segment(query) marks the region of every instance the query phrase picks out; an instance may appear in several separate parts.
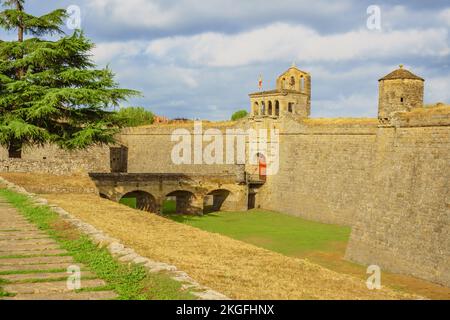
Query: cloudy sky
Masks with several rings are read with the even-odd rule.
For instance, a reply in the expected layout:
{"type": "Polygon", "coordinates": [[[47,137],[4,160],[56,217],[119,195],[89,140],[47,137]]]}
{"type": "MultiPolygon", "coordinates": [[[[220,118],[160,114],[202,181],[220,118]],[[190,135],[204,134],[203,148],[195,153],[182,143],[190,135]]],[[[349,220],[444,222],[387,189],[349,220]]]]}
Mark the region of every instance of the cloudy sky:
{"type": "MultiPolygon", "coordinates": [[[[426,79],[426,102],[450,102],[450,0],[373,1],[355,0],[328,1],[322,0],[282,0],[274,1],[252,0],[61,0],[27,0],[27,7],[30,12],[38,15],[55,8],[55,3],[63,9],[76,4],[80,9],[82,30],[97,44],[92,57],[101,66],[109,65],[114,71],[121,86],[142,91],[144,97],[131,100],[125,105],[139,105],[165,116],[221,120],[229,118],[234,110],[249,108],[248,93],[257,91],[258,74],[263,74],[264,89],[273,89],[276,77],[295,61],[300,69],[310,72],[312,76],[312,117],[375,116],[377,109],[377,80],[401,64],[426,79]],[[381,30],[367,28],[368,7],[374,4],[380,8],[381,30]]],[[[12,38],[13,34],[0,33],[1,38],[12,38]]]]}

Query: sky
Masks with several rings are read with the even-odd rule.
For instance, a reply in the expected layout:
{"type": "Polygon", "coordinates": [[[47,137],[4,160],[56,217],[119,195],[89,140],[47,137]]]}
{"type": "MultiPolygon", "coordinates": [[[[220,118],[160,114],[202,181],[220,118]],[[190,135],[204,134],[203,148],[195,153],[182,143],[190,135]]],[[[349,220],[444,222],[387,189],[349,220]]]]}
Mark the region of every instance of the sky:
{"type": "MultiPolygon", "coordinates": [[[[114,72],[121,87],[139,90],[144,96],[124,102],[123,106],[142,106],[161,116],[195,119],[227,120],[235,110],[250,109],[248,93],[258,91],[258,75],[263,76],[263,89],[268,90],[275,88],[275,79],[295,62],[299,69],[310,72],[312,79],[311,117],[376,117],[377,111],[378,79],[397,68],[399,64],[425,79],[425,103],[450,102],[450,0],[373,1],[355,0],[328,1],[322,0],[280,0],[276,1],[252,0],[84,0],[75,1],[28,0],[25,7],[31,14],[40,15],[57,8],[78,7],[80,14],[80,24],[86,35],[97,44],[91,56],[99,67],[109,66],[114,72]]],[[[14,39],[14,34],[0,31],[1,39],[14,39]]],[[[65,25],[64,31],[71,35],[72,30],[65,25]]]]}

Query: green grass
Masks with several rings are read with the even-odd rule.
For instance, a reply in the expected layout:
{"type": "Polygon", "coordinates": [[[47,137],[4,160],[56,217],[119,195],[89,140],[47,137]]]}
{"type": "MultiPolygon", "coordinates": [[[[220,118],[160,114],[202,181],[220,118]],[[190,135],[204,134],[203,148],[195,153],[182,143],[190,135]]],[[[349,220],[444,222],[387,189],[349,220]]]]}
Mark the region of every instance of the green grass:
{"type": "Polygon", "coordinates": [[[9,283],[7,280],[1,279],[0,280],[0,298],[5,297],[13,296],[13,294],[11,294],[7,292],[6,292],[2,289],[2,285],[9,283]]]}
{"type": "Polygon", "coordinates": [[[136,209],[136,205],[137,201],[135,197],[133,198],[121,198],[119,201],[119,203],[123,204],[132,208],[136,209]]]}
{"type": "Polygon", "coordinates": [[[164,200],[163,203],[162,213],[165,214],[171,214],[176,213],[176,200],[164,200]]]}
{"type": "MultiPolygon", "coordinates": [[[[60,244],[61,248],[66,249],[76,262],[84,264],[93,272],[107,283],[106,287],[92,289],[95,290],[104,289],[113,290],[119,295],[118,299],[143,300],[152,299],[156,300],[175,299],[194,299],[195,297],[190,293],[181,289],[181,283],[172,279],[167,275],[163,273],[159,274],[147,272],[143,266],[123,264],[118,262],[111,256],[107,250],[98,248],[86,235],[80,234],[77,230],[63,222],[63,220],[47,206],[35,206],[24,196],[5,189],[0,189],[0,196],[3,197],[14,206],[30,221],[46,232],[60,244]]],[[[0,285],[0,296],[9,295],[1,289],[1,283],[0,285]]],[[[52,272],[48,270],[45,272],[52,272]]]]}
{"type": "Polygon", "coordinates": [[[348,242],[351,229],[350,227],[326,224],[310,221],[297,217],[275,212],[259,210],[251,210],[247,212],[217,212],[201,216],[172,215],[168,217],[176,221],[185,223],[198,228],[211,232],[219,233],[239,240],[254,244],[261,247],[290,256],[305,256],[308,252],[323,251],[327,251],[331,252],[335,251],[337,247],[344,245],[348,242]]]}

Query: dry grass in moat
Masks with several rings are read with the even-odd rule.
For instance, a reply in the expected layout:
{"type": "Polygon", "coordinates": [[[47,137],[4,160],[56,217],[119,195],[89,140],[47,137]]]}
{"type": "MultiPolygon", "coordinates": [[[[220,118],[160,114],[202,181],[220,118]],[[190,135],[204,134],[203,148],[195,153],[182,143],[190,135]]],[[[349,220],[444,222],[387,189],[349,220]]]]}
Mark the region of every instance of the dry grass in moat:
{"type": "Polygon", "coordinates": [[[204,231],[152,214],[134,209],[88,194],[51,194],[42,196],[114,237],[121,239],[124,243],[133,248],[140,254],[159,261],[170,263],[187,272],[196,280],[235,299],[383,299],[414,298],[414,297],[387,289],[376,291],[369,291],[363,281],[350,276],[337,273],[311,263],[305,260],[289,257],[214,233],[204,231]]]}
{"type": "Polygon", "coordinates": [[[60,193],[62,192],[67,193],[96,193],[96,187],[94,182],[86,175],[55,175],[40,173],[15,173],[11,172],[5,173],[1,172],[0,175],[9,181],[25,188],[30,192],[39,193],[51,193],[55,192],[60,193]]]}

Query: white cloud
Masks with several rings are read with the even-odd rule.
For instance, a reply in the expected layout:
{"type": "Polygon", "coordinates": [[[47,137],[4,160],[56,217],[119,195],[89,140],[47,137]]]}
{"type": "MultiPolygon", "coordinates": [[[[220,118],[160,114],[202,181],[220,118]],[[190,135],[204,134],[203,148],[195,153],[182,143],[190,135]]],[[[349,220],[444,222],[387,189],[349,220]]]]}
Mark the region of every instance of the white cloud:
{"type": "Polygon", "coordinates": [[[123,25],[132,26],[155,27],[166,27],[173,23],[181,13],[175,9],[168,10],[161,7],[156,1],[138,0],[91,0],[89,2],[89,6],[96,11],[96,14],[102,16],[107,16],[109,21],[110,20],[114,21],[123,25]]]}
{"type": "Polygon", "coordinates": [[[116,41],[114,42],[105,42],[97,43],[94,48],[91,52],[96,63],[101,64],[106,64],[116,59],[129,58],[142,54],[144,51],[146,44],[145,42],[135,41],[126,41],[124,42],[116,41]]]}
{"type": "Polygon", "coordinates": [[[336,61],[357,59],[390,57],[396,55],[406,56],[410,55],[423,56],[443,56],[450,53],[450,49],[447,41],[448,29],[407,30],[386,32],[377,32],[361,29],[340,34],[322,35],[307,27],[300,25],[293,25],[282,23],[277,23],[265,27],[232,35],[210,32],[192,36],[182,36],[162,38],[150,42],[147,52],[162,59],[173,57],[198,65],[219,66],[236,66],[268,61],[296,59],[303,62],[316,61],[336,61]]]}
{"type": "Polygon", "coordinates": [[[439,19],[441,20],[449,26],[450,26],[450,8],[448,8],[444,10],[439,14],[439,19]]]}

